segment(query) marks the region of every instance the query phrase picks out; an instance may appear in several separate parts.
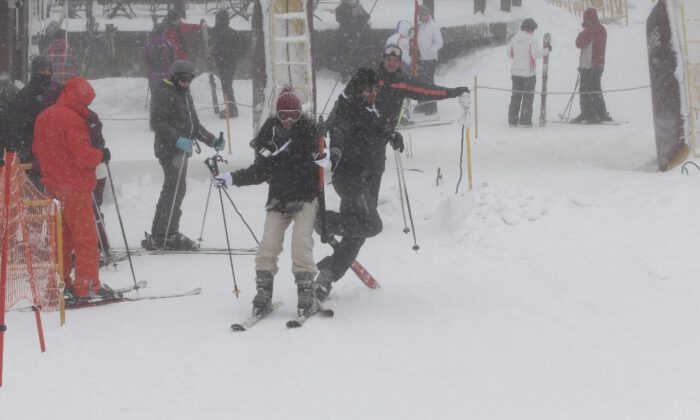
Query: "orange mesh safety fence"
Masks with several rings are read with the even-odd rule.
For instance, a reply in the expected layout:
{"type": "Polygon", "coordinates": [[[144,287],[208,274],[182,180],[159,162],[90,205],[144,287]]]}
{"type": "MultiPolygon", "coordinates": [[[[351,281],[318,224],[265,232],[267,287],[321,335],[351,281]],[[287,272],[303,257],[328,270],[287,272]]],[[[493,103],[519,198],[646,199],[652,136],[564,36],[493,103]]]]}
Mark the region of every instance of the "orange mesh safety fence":
{"type": "MultiPolygon", "coordinates": [[[[58,273],[57,245],[59,241],[57,227],[58,204],[36,189],[20,165],[12,165],[12,171],[9,215],[5,214],[4,205],[4,183],[0,181],[0,220],[9,216],[9,234],[7,276],[6,310],[9,310],[20,302],[25,301],[38,306],[43,310],[56,310],[58,306],[58,285],[60,277],[58,273]]],[[[0,168],[0,179],[4,179],[6,167],[0,168]]],[[[0,238],[3,233],[4,225],[0,223],[0,238]]]]}

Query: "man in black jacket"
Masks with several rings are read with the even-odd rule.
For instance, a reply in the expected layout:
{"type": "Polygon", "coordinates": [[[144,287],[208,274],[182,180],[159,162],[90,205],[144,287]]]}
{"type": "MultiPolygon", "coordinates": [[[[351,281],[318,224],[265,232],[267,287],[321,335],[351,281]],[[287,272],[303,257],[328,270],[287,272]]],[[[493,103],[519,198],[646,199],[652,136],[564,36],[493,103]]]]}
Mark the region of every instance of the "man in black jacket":
{"type": "Polygon", "coordinates": [[[334,121],[330,132],[333,167],[333,187],[341,198],[339,212],[327,211],[325,217],[327,234],[341,236],[342,239],[334,249],[333,254],[321,260],[317,265],[320,271],[315,284],[315,296],[322,302],[330,292],[333,282],[339,280],[351,266],[365,240],[378,234],[382,229],[382,222],[377,210],[378,198],[382,175],[385,169],[386,146],[389,142],[395,150],[403,151],[403,140],[400,134],[387,127],[375,105],[379,80],[375,71],[370,68],[360,68],[350,81],[336,103],[334,121]]]}
{"type": "Polygon", "coordinates": [[[339,38],[338,42],[339,52],[337,60],[341,61],[338,65],[342,75],[342,79],[344,83],[353,75],[359,63],[365,62],[362,58],[362,52],[365,38],[369,31],[369,23],[370,15],[363,7],[358,0],[342,0],[340,5],[335,9],[335,16],[339,26],[337,34],[339,38]]]}
{"type": "Polygon", "coordinates": [[[382,60],[378,69],[379,87],[376,102],[376,107],[388,127],[392,128],[396,127],[400,117],[403,104],[406,98],[425,101],[434,100],[434,101],[458,97],[469,92],[468,87],[447,88],[429,83],[421,82],[401,71],[401,59],[403,52],[397,45],[389,44],[385,48],[382,60]]]}
{"type": "Polygon", "coordinates": [[[194,66],[186,60],[177,60],[172,65],[170,78],[162,82],[154,96],[155,100],[151,117],[151,125],[155,132],[155,140],[154,144],[155,154],[164,171],[164,181],[154,216],[151,232],[142,243],[143,247],[149,249],[169,249],[192,250],[197,248],[196,243],[179,232],[181,212],[180,207],[186,191],[187,159],[191,156],[194,145],[198,146],[198,140],[217,150],[223,150],[224,142],[222,138],[218,139],[200,124],[189,88],[195,72],[194,66]]]}
{"type": "Polygon", "coordinates": [[[22,163],[29,163],[35,161],[32,152],[32,146],[34,134],[34,125],[37,117],[46,107],[43,102],[43,95],[50,84],[53,72],[51,62],[46,58],[42,56],[38,56],[31,62],[31,77],[29,83],[18,92],[15,102],[11,107],[10,116],[11,123],[14,127],[12,138],[12,143],[22,163]]]}
{"type": "Polygon", "coordinates": [[[329,163],[328,154],[319,157],[318,150],[319,132],[315,123],[302,114],[301,103],[291,88],[285,88],[276,101],[277,116],[268,118],[251,144],[255,151],[255,161],[250,167],[229,173],[224,173],[216,177],[222,184],[235,186],[256,185],[268,180],[269,186],[266,208],[267,212],[262,239],[256,259],[256,280],[257,294],[253,301],[253,314],[267,313],[271,307],[274,275],[278,272],[278,257],[281,252],[285,232],[293,221],[291,249],[292,257],[292,267],[298,294],[298,309],[300,316],[316,309],[313,294],[313,282],[317,272],[313,257],[313,228],[318,206],[318,184],[319,170],[316,165],[324,166],[329,163]]]}
{"type": "MultiPolygon", "coordinates": [[[[229,27],[229,19],[226,9],[216,13],[215,25],[212,32],[213,47],[213,54],[218,70],[224,96],[228,101],[229,111],[232,117],[238,117],[238,110],[235,99],[233,88],[234,75],[237,65],[238,58],[243,52],[242,43],[240,36],[235,30],[229,27]]],[[[220,118],[226,118],[225,109],[220,114],[220,118]]]]}

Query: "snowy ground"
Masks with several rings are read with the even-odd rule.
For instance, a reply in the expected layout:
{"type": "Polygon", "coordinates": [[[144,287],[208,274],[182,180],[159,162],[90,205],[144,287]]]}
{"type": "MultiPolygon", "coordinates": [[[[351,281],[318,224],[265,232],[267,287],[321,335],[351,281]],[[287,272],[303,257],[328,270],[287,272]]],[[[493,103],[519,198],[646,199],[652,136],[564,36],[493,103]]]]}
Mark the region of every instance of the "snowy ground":
{"type": "MultiPolygon", "coordinates": [[[[393,159],[388,162],[379,202],[385,230],[366,244],[358,258],[384,286],[370,291],[349,272],[335,287],[328,303],[337,312],[334,320],[314,319],[300,330],[286,330],[283,323],[293,315],[296,300],[288,253],[282,255],[274,295],[286,305],[248,333],[231,333],[228,326],[248,315],[254,291],[252,256],[235,256],[236,275],[243,294],[236,300],[226,256],[139,256],[134,259],[136,275],[150,284],[143,294],[178,291],[202,285],[203,295],[179,299],[128,303],[68,312],[68,323],[60,328],[55,312],[44,316],[48,352],[39,354],[31,314],[8,312],[4,387],[0,392],[0,419],[119,419],[345,419],[697,419],[700,414],[700,338],[700,287],[697,281],[697,209],[700,204],[700,173],[656,172],[649,89],[606,95],[611,116],[627,125],[594,127],[551,124],[545,128],[509,129],[506,124],[508,93],[482,89],[479,93],[479,139],[472,138],[475,190],[467,192],[465,176],[457,195],[461,128],[456,124],[404,133],[414,156],[404,158],[406,173],[420,251],[412,252],[412,238],[404,234],[393,159]],[[438,167],[444,175],[439,186],[434,185],[438,167]]],[[[113,170],[130,245],[135,246],[148,229],[160,186],[159,168],[152,158],[152,138],[145,121],[106,121],[106,136],[114,156],[113,170]]],[[[637,0],[629,26],[610,26],[604,89],[648,85],[644,28],[650,2],[637,0]]],[[[578,19],[539,0],[525,0],[526,8],[539,23],[539,33],[552,32],[554,45],[549,82],[551,91],[570,91],[575,83],[578,54],[572,43],[581,25],[578,19]]],[[[510,88],[509,63],[504,46],[477,52],[440,68],[438,82],[448,85],[471,84],[475,74],[481,86],[510,88]]],[[[104,117],[140,117],[144,112],[146,82],[141,79],[107,79],[94,82],[99,94],[94,107],[104,117]]],[[[192,158],[181,231],[197,238],[207,191],[206,171],[201,156],[192,158]]],[[[266,188],[262,186],[231,190],[232,196],[257,233],[261,233],[266,188]]],[[[242,108],[242,116],[234,121],[230,169],[250,164],[250,108],[242,108]]],[[[225,245],[217,200],[207,219],[204,246],[225,245]]],[[[132,283],[127,263],[104,274],[103,280],[116,288],[132,283]]],[[[251,246],[252,239],[231,211],[233,246],[251,246]]],[[[205,107],[209,96],[205,76],[194,81],[195,101],[205,107]]],[[[114,205],[105,208],[113,244],[121,242],[114,205]]],[[[225,130],[225,124],[203,109],[199,116],[212,131],[225,130]]],[[[460,111],[455,100],[439,104],[444,120],[456,118],[460,111]]],[[[319,104],[323,104],[336,74],[321,74],[319,104]]],[[[551,95],[550,120],[565,107],[568,95],[551,95]]],[[[250,103],[250,82],[235,81],[240,102],[250,103]]],[[[338,198],[328,189],[328,208],[337,208],[338,198]]],[[[320,260],[330,249],[319,243],[314,251],[320,260]]]]}

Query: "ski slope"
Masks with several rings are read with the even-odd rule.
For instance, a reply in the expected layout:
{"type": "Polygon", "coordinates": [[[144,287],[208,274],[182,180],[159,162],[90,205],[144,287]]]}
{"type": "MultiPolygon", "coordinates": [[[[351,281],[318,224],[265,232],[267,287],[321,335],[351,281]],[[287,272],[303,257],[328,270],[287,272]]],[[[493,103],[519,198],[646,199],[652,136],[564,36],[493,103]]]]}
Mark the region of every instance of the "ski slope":
{"type": "MultiPolygon", "coordinates": [[[[68,324],[59,328],[57,313],[43,314],[48,352],[40,355],[32,314],[8,312],[4,385],[0,392],[0,419],[110,420],[271,419],[697,419],[700,414],[700,337],[700,286],[697,282],[700,191],[700,171],[656,173],[650,94],[648,88],[605,95],[612,118],[630,123],[617,126],[551,125],[518,130],[507,127],[508,93],[482,88],[478,93],[479,139],[472,139],[474,189],[467,190],[466,171],[456,195],[462,127],[455,124],[403,132],[413,157],[403,156],[419,251],[412,251],[412,236],[405,234],[392,152],[384,175],[379,208],[385,231],[366,242],[358,259],[383,286],[370,291],[349,272],[334,288],[327,305],[336,311],[333,319],[313,318],[301,329],[287,330],[284,323],[295,314],[296,296],[288,250],[281,256],[274,297],[285,305],[247,332],[231,333],[228,326],[247,317],[255,291],[253,256],[234,256],[236,280],[243,293],[236,300],[227,256],[135,256],[133,265],[138,279],[150,282],[142,295],[180,291],[202,286],[201,296],[117,304],[68,312],[68,324]],[[444,176],[436,187],[437,168],[444,176]]],[[[151,133],[145,120],[107,121],[105,136],[114,156],[112,167],[130,246],[136,246],[150,225],[161,182],[160,168],[153,158],[151,133]]],[[[630,26],[608,26],[608,50],[603,89],[618,89],[648,85],[644,24],[651,2],[631,0],[630,26]]],[[[581,21],[541,0],[525,0],[525,10],[539,23],[538,36],[552,32],[549,87],[552,92],[569,92],[575,83],[578,52],[573,45],[581,21]]],[[[504,47],[480,50],[439,68],[437,82],[448,86],[472,84],[475,74],[481,87],[510,88],[509,60],[504,47]]],[[[98,93],[94,108],[103,118],[140,118],[145,112],[146,80],[121,78],[93,81],[98,93]]],[[[211,153],[206,147],[204,155],[192,157],[180,231],[197,239],[208,187],[203,159],[211,153]]],[[[233,152],[226,168],[234,169],[250,165],[251,108],[240,107],[242,115],[232,123],[233,152]]],[[[230,194],[259,237],[262,232],[266,187],[231,189],[230,194]]],[[[225,246],[219,198],[212,194],[202,246],[225,246]]],[[[248,247],[255,242],[226,202],[233,247],[248,247]]],[[[126,261],[115,271],[102,271],[102,280],[115,288],[133,282],[126,261]]],[[[104,208],[112,244],[122,243],[113,203],[104,208]]],[[[194,101],[204,107],[210,101],[206,76],[193,81],[194,101]]],[[[320,72],[319,104],[323,105],[337,74],[320,72]]],[[[460,106],[453,100],[438,104],[443,120],[459,118],[460,106]]],[[[207,109],[199,117],[211,131],[225,131],[225,124],[207,109]]],[[[566,106],[568,95],[549,95],[550,120],[566,106]]],[[[242,103],[250,103],[250,82],[236,80],[236,95],[242,103]]],[[[337,209],[339,198],[328,188],[328,207],[337,209]]],[[[331,251],[317,242],[317,260],[331,251]]]]}

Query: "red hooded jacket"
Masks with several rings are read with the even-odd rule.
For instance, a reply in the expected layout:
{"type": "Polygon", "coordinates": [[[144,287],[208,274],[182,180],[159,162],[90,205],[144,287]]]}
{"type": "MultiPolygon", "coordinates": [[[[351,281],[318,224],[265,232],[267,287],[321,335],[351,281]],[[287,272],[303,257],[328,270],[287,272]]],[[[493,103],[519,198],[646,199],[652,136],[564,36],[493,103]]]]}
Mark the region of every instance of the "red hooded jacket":
{"type": "Polygon", "coordinates": [[[580,32],[576,40],[576,47],[581,50],[579,69],[603,69],[605,62],[605,54],[607,38],[607,31],[599,21],[596,9],[592,8],[588,8],[584,13],[583,18],[583,31],[580,32]]]}
{"type": "Polygon", "coordinates": [[[92,86],[84,79],[75,76],[66,83],[63,92],[56,103],[45,110],[38,116],[35,125],[34,140],[32,150],[41,168],[42,184],[54,193],[69,192],[91,192],[96,184],[95,169],[104,157],[102,151],[91,146],[89,129],[87,122],[89,111],[87,107],[96,96],[92,86]]]}

